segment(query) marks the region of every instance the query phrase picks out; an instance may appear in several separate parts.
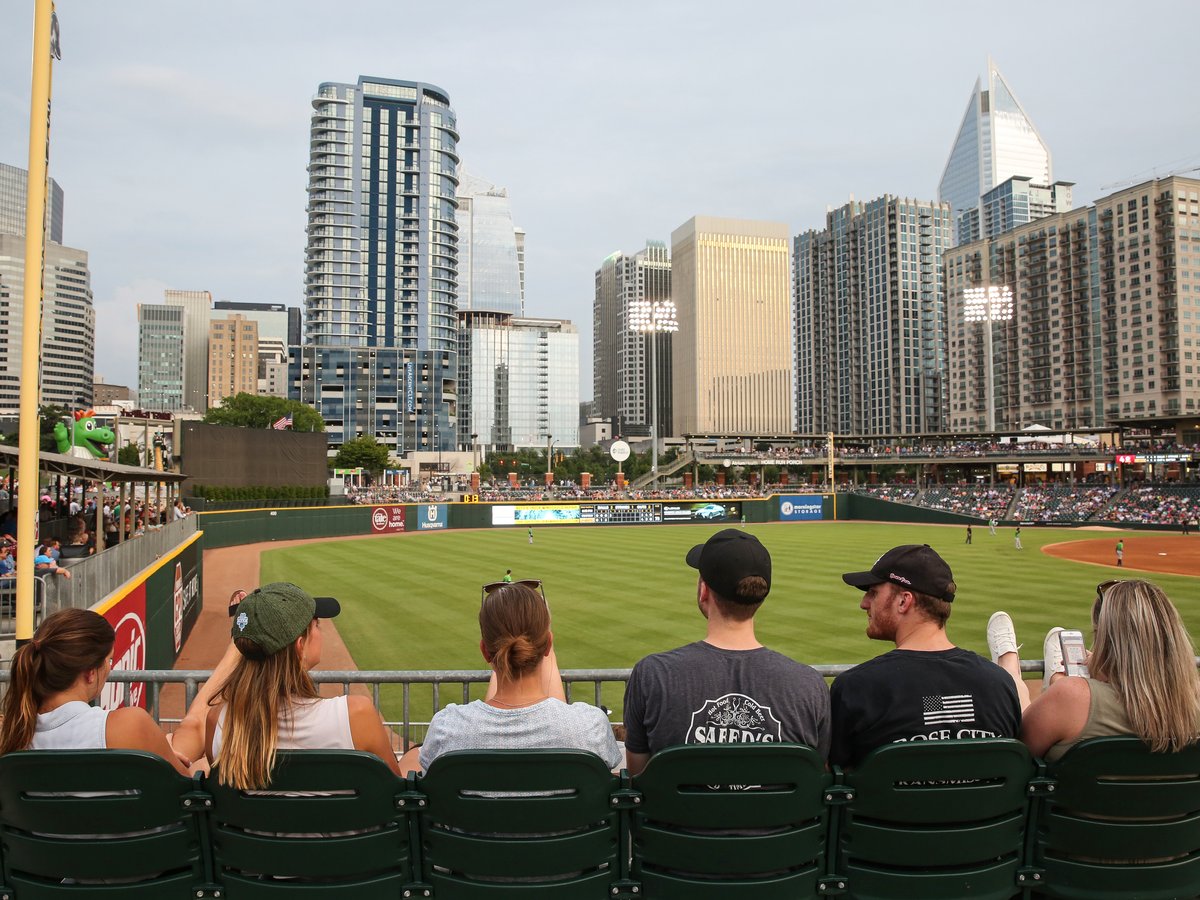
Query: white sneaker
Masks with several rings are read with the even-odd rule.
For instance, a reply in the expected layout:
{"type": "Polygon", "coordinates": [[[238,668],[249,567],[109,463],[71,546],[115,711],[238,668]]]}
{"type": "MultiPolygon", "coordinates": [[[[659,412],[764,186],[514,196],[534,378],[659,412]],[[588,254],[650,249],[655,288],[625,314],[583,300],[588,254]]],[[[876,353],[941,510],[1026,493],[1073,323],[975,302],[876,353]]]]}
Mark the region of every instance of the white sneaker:
{"type": "Polygon", "coordinates": [[[989,651],[993,662],[997,663],[1002,655],[1019,651],[1021,645],[1017,644],[1014,625],[1008,613],[1003,611],[996,611],[989,619],[986,632],[989,651]]]}
{"type": "Polygon", "coordinates": [[[1049,687],[1052,675],[1056,673],[1065,673],[1064,660],[1059,635],[1064,629],[1057,626],[1049,630],[1044,640],[1044,662],[1043,691],[1049,687]]]}

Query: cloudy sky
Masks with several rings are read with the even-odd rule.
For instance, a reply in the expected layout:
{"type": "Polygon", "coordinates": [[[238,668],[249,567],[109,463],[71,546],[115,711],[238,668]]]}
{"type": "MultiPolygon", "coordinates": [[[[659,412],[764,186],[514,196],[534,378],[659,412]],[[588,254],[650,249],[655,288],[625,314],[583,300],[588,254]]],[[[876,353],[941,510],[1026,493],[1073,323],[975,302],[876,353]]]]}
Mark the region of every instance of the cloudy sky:
{"type": "MultiPolygon", "coordinates": [[[[108,381],[136,386],[136,303],[161,301],[163,288],[208,289],[215,299],[302,304],[309,103],[320,81],[354,82],[362,74],[432,82],[447,90],[458,116],[463,160],[474,173],[509,189],[515,222],[527,230],[527,312],[575,320],[581,331],[581,398],[591,397],[591,309],[595,268],[613,250],[632,252],[699,214],[785,221],[793,233],[823,226],[826,208],[887,193],[931,200],[973,84],[991,54],[1052,150],[1056,178],[1076,182],[1076,206],[1091,202],[1110,186],[1200,164],[1194,35],[1200,22],[1200,5],[1190,2],[861,2],[836,5],[807,2],[501,2],[431,3],[307,0],[59,0],[63,55],[54,72],[51,174],[65,190],[65,243],[89,251],[98,322],[96,372],[108,381]]],[[[0,10],[0,162],[27,166],[33,0],[6,0],[0,10]]]]}

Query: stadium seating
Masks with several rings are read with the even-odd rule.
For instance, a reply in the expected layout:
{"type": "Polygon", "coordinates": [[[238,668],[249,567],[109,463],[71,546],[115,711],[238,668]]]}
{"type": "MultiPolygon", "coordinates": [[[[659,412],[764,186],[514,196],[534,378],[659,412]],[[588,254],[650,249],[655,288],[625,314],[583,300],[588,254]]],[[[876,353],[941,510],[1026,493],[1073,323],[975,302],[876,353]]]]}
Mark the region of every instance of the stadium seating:
{"type": "Polygon", "coordinates": [[[945,898],[964,897],[1159,898],[1200,896],[1200,747],[1173,754],[1152,754],[1134,738],[1103,738],[1083,743],[1051,767],[1030,758],[1022,744],[1004,739],[893,744],[876,750],[856,771],[826,770],[815,752],[796,745],[688,746],[662,752],[636,777],[611,775],[596,756],[576,751],[470,751],[444,755],[424,775],[398,779],[366,753],[317,751],[280,754],[272,795],[222,789],[215,777],[187,779],[151,755],[129,751],[27,751],[0,757],[0,898],[126,897],[237,898],[284,895],[425,898],[731,898],[945,898]],[[258,879],[256,870],[288,877],[258,879]]]}

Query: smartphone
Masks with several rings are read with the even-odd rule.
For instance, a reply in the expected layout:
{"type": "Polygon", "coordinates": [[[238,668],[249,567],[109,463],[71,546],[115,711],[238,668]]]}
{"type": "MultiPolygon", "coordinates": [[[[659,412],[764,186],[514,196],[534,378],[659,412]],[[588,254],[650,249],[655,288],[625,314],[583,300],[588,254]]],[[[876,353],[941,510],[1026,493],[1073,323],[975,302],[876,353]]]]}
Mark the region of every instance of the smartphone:
{"type": "Polygon", "coordinates": [[[1082,632],[1077,630],[1065,630],[1058,634],[1063,655],[1065,672],[1069,676],[1089,676],[1086,664],[1086,650],[1082,632]]]}

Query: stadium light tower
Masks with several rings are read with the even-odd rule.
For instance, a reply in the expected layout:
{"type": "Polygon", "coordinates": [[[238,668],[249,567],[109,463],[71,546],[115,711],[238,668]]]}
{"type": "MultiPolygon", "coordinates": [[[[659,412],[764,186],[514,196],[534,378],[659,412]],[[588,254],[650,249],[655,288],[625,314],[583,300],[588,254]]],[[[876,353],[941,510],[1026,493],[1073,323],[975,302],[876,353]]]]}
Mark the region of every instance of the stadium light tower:
{"type": "Polygon", "coordinates": [[[678,325],[675,305],[671,299],[657,301],[637,300],[630,302],[628,314],[630,327],[634,330],[648,336],[651,350],[651,393],[652,425],[651,429],[652,445],[652,481],[653,489],[658,490],[658,414],[659,400],[657,386],[657,347],[659,333],[673,333],[678,331],[678,325]]]}
{"type": "Polygon", "coordinates": [[[993,343],[992,326],[995,322],[1012,320],[1014,308],[1012,288],[1006,286],[982,286],[963,289],[963,316],[965,322],[978,322],[983,325],[985,356],[985,386],[986,424],[988,432],[994,432],[996,428],[994,398],[993,343]]]}

